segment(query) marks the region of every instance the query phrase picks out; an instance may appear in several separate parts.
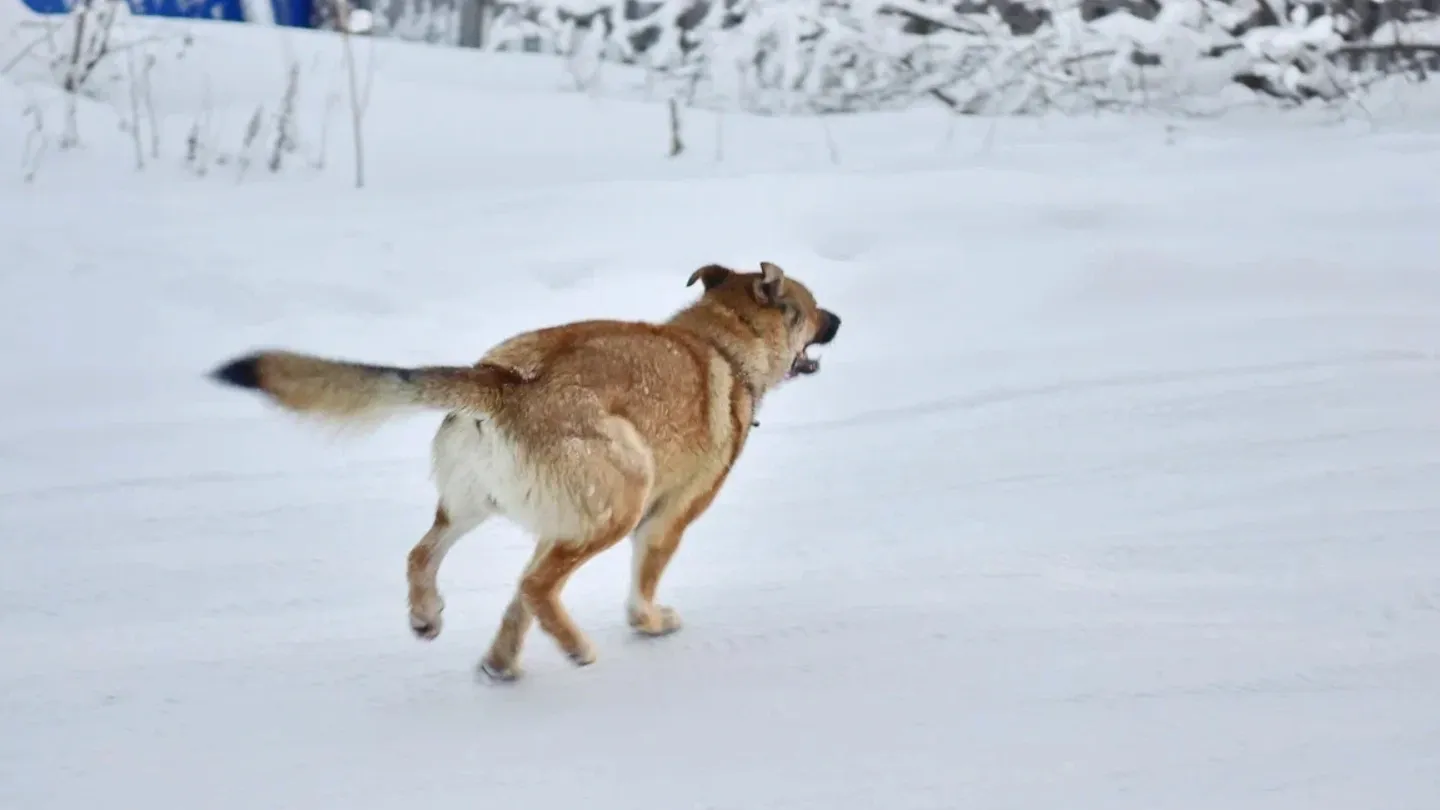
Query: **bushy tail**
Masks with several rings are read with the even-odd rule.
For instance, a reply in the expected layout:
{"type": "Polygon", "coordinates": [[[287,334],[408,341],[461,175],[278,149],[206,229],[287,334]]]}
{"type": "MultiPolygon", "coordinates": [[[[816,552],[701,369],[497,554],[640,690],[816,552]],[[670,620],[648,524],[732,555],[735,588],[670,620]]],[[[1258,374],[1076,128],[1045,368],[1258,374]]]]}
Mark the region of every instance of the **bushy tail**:
{"type": "Polygon", "coordinates": [[[507,386],[521,381],[512,371],[496,366],[399,368],[334,360],[286,351],[264,351],[237,358],[210,372],[211,379],[234,386],[261,391],[277,404],[290,411],[338,422],[373,422],[411,409],[455,411],[477,416],[494,413],[507,386]]]}

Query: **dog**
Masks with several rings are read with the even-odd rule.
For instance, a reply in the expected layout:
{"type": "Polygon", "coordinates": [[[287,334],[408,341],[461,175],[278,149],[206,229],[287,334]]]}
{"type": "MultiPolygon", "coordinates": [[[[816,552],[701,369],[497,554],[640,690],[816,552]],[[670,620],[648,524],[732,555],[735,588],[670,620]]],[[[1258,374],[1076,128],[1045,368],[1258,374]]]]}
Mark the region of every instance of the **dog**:
{"type": "Polygon", "coordinates": [[[407,556],[409,626],[424,641],[439,637],[444,602],[435,585],[443,558],[459,539],[493,516],[505,516],[535,536],[535,547],[488,650],[478,664],[479,673],[499,682],[519,678],[522,641],[535,621],[573,663],[583,667],[596,661],[595,648],[567,613],[558,596],[578,568],[629,535],[633,538],[632,574],[626,612],[629,625],[643,636],[666,636],[682,627],[675,609],[655,601],[658,584],[686,529],[709,508],[742,451],[763,398],[782,383],[820,370],[809,349],[835,339],[842,319],[818,304],[810,289],[768,261],[754,273],[711,264],[694,271],[685,285],[703,284],[700,297],[662,323],[586,320],[520,333],[491,348],[475,366],[393,367],[330,359],[287,351],[261,351],[231,360],[210,373],[220,383],[258,391],[286,411],[336,423],[366,423],[416,409],[446,412],[430,446],[438,500],[432,525],[407,556]]]}

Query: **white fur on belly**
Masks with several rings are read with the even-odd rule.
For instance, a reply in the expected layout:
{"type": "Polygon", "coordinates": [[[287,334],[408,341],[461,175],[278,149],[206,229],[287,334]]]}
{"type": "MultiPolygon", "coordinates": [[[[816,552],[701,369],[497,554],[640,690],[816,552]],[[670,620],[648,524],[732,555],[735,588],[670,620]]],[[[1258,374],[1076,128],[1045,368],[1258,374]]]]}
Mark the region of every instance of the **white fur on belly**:
{"type": "Polygon", "coordinates": [[[440,427],[432,444],[432,467],[441,502],[447,512],[458,516],[487,512],[499,512],[540,538],[562,541],[585,537],[593,519],[563,486],[553,471],[547,472],[523,453],[512,439],[487,419],[479,425],[471,418],[457,417],[440,427]]]}

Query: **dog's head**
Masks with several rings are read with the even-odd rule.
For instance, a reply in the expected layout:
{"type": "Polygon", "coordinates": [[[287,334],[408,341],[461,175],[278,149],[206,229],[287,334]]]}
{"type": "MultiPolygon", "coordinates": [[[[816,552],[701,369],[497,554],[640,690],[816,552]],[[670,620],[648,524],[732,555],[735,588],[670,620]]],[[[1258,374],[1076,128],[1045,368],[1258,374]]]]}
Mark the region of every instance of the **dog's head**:
{"type": "Polygon", "coordinates": [[[771,262],[760,262],[760,273],[741,273],[719,265],[708,265],[697,270],[688,278],[687,287],[700,280],[707,296],[721,301],[755,329],[776,356],[771,358],[770,366],[784,371],[771,384],[819,372],[820,361],[808,354],[811,347],[830,343],[836,336],[842,319],[833,312],[820,307],[811,291],[802,283],[785,275],[781,268],[771,262]]]}

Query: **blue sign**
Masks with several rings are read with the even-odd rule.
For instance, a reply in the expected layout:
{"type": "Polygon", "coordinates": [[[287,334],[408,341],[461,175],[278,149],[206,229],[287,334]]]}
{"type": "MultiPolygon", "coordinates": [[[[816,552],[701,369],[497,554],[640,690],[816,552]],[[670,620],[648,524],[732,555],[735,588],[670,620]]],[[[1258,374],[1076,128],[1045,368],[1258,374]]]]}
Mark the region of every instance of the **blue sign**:
{"type": "MultiPolygon", "coordinates": [[[[132,14],[139,16],[153,16],[175,18],[200,18],[241,22],[246,22],[243,0],[126,0],[132,14]]],[[[269,0],[277,24],[294,27],[312,28],[311,16],[314,0],[269,0]]],[[[79,0],[20,0],[34,12],[43,15],[59,15],[69,13],[79,0]]]]}

